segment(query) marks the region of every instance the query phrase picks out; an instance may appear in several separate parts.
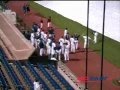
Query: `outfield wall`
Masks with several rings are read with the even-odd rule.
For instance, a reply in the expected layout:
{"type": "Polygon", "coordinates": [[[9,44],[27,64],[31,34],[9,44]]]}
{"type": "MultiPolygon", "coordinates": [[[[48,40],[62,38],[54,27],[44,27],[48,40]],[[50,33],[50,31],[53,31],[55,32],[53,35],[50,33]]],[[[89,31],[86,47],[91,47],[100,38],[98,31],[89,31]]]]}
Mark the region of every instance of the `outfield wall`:
{"type": "MultiPolygon", "coordinates": [[[[43,6],[55,11],[60,14],[68,18],[74,20],[72,21],[76,21],[85,26],[87,25],[87,1],[36,1],[34,2],[38,3],[43,6]]],[[[120,1],[107,1],[106,4],[106,15],[105,19],[106,17],[105,26],[105,35],[115,40],[120,42],[120,1]]],[[[103,15],[103,1],[90,1],[90,9],[89,13],[90,11],[89,22],[89,28],[93,29],[94,30],[100,32],[98,33],[102,33],[102,29],[103,15]]]]}

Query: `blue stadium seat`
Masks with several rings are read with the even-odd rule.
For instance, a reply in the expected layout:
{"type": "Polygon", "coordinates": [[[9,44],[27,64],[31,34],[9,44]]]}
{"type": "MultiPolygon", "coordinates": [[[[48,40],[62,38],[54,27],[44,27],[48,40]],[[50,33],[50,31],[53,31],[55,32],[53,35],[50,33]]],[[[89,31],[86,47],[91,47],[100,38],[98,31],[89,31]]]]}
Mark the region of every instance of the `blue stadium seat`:
{"type": "Polygon", "coordinates": [[[42,85],[44,90],[51,90],[49,88],[39,75],[34,68],[34,67],[31,63],[30,65],[30,61],[29,63],[27,60],[26,65],[32,73],[36,79],[38,79],[42,85]]]}
{"type": "Polygon", "coordinates": [[[7,57],[2,49],[0,47],[0,54],[1,52],[0,60],[5,68],[8,74],[13,82],[13,83],[16,87],[16,89],[20,90],[24,90],[24,89],[19,79],[13,69],[9,64],[7,58],[7,57]]]}
{"type": "Polygon", "coordinates": [[[2,89],[3,88],[7,90],[9,89],[9,86],[5,79],[5,78],[1,70],[0,71],[0,78],[1,84],[0,85],[2,85],[2,89]]]}
{"type": "Polygon", "coordinates": [[[30,78],[30,77],[25,71],[22,67],[22,66],[19,61],[15,61],[15,64],[18,70],[24,79],[24,80],[26,83],[30,88],[30,90],[33,90],[34,89],[33,84],[33,83],[30,78]]]}
{"type": "Polygon", "coordinates": [[[61,90],[61,88],[57,83],[49,74],[45,69],[42,64],[38,64],[39,70],[43,71],[42,72],[51,83],[54,88],[58,90],[61,90]]]}
{"type": "Polygon", "coordinates": [[[57,70],[57,69],[50,64],[48,64],[49,69],[50,67],[51,72],[53,72],[53,73],[61,82],[67,89],[68,90],[74,90],[72,86],[71,88],[71,86],[63,77],[57,70]]]}

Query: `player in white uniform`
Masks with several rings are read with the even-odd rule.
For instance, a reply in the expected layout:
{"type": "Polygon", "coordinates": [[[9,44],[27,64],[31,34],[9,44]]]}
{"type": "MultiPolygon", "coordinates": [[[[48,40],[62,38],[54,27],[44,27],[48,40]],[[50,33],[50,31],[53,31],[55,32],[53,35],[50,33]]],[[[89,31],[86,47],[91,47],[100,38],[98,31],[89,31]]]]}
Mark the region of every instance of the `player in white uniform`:
{"type": "Polygon", "coordinates": [[[55,56],[55,48],[56,46],[55,41],[52,41],[51,48],[51,58],[54,54],[55,56]]]}
{"type": "Polygon", "coordinates": [[[65,38],[68,32],[68,30],[69,29],[65,28],[64,33],[64,38],[65,38]]]}
{"type": "Polygon", "coordinates": [[[75,53],[75,41],[72,35],[70,38],[70,45],[71,45],[70,49],[72,53],[75,53]]]}
{"type": "Polygon", "coordinates": [[[75,44],[75,48],[77,51],[78,47],[78,44],[80,35],[79,35],[75,33],[74,36],[75,44]]]}
{"type": "MultiPolygon", "coordinates": [[[[87,36],[83,36],[84,40],[84,48],[86,48],[87,42],[87,36]]],[[[89,46],[89,40],[91,40],[90,36],[89,38],[88,36],[88,48],[89,46]]]]}
{"type": "Polygon", "coordinates": [[[51,40],[52,39],[48,38],[46,43],[47,55],[49,56],[51,53],[51,45],[50,47],[51,40]]]}
{"type": "Polygon", "coordinates": [[[40,26],[39,28],[38,26],[37,33],[39,33],[40,35],[41,30],[40,26]]]}
{"type": "Polygon", "coordinates": [[[41,39],[45,40],[44,39],[44,30],[42,30],[41,33],[41,39]]]}
{"type": "Polygon", "coordinates": [[[32,32],[30,37],[31,43],[34,47],[35,40],[35,36],[33,32],[32,32]]]}
{"type": "Polygon", "coordinates": [[[64,59],[65,61],[69,61],[69,50],[70,48],[69,41],[66,40],[64,44],[65,49],[64,50],[64,59]]]}
{"type": "Polygon", "coordinates": [[[43,39],[46,45],[47,39],[47,33],[48,32],[44,33],[44,38],[43,39]]]}
{"type": "Polygon", "coordinates": [[[98,32],[94,32],[94,41],[93,39],[95,45],[96,42],[97,43],[98,32]]]}
{"type": "Polygon", "coordinates": [[[61,53],[64,54],[64,40],[63,35],[59,40],[61,48],[61,53]]]}

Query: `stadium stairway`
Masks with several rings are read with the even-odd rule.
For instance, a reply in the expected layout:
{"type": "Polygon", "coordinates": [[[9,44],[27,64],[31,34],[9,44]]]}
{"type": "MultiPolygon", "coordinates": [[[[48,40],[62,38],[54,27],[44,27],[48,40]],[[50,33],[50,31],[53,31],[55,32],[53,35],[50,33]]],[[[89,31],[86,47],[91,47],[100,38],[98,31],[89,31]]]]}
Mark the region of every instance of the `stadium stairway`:
{"type": "Polygon", "coordinates": [[[16,67],[13,63],[10,63],[10,64],[18,77],[19,78],[21,82],[24,87],[25,90],[28,90],[28,86],[26,86],[26,84],[23,79],[24,78],[20,78],[22,77],[19,73],[16,67]]]}
{"type": "Polygon", "coordinates": [[[0,55],[0,59],[3,65],[3,66],[5,69],[11,80],[13,84],[15,89],[22,90],[23,90],[23,87],[19,79],[13,69],[9,64],[7,60],[7,59],[6,55],[5,55],[3,50],[1,48],[0,51],[1,52],[0,55]]]}
{"type": "Polygon", "coordinates": [[[35,72],[39,72],[38,73],[48,86],[50,89],[50,90],[54,90],[54,88],[44,75],[37,67],[35,67],[33,68],[37,71],[35,72]]]}
{"type": "MultiPolygon", "coordinates": [[[[2,64],[1,65],[1,69],[3,72],[3,73],[9,84],[9,90],[15,90],[15,89],[10,78],[2,64]]],[[[3,87],[1,87],[1,90],[2,90],[3,87]]]]}
{"type": "Polygon", "coordinates": [[[1,78],[0,76],[0,82],[1,88],[3,88],[2,85],[7,88],[3,90],[33,90],[33,83],[36,78],[40,81],[40,84],[42,84],[42,90],[74,90],[70,85],[60,74],[57,70],[55,66],[53,65],[55,64],[45,64],[45,65],[39,62],[38,61],[37,65],[32,64],[30,61],[25,61],[24,63],[20,61],[13,61],[11,62],[7,60],[7,57],[2,49],[0,49],[0,57],[1,67],[0,72],[1,70],[0,74],[1,78]]]}

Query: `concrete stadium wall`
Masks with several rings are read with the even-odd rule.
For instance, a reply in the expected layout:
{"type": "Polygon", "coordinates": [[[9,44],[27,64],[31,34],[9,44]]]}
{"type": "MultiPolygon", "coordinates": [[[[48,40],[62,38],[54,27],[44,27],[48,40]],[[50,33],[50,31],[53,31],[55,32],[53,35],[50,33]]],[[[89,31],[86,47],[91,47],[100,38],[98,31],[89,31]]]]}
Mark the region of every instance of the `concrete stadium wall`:
{"type": "MultiPolygon", "coordinates": [[[[87,25],[87,1],[34,1],[37,3],[43,6],[55,11],[60,14],[68,18],[74,20],[72,21],[76,21],[81,24],[85,26],[87,25]]],[[[107,36],[115,40],[120,42],[120,1],[107,1],[106,4],[106,8],[105,25],[105,36],[107,36]]],[[[103,15],[103,1],[90,1],[90,5],[89,18],[89,28],[92,28],[90,29],[100,32],[98,33],[102,33],[102,29],[103,15]]]]}

